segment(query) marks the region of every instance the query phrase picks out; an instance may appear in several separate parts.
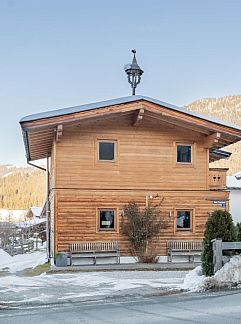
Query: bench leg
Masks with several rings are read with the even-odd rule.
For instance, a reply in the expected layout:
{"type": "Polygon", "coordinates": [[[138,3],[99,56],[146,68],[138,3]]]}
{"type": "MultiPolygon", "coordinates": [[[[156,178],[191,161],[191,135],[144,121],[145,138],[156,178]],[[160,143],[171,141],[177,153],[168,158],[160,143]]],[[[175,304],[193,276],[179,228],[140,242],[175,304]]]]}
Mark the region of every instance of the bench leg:
{"type": "Polygon", "coordinates": [[[190,262],[194,263],[194,255],[191,255],[190,253],[189,258],[189,263],[192,263],[190,262]]]}

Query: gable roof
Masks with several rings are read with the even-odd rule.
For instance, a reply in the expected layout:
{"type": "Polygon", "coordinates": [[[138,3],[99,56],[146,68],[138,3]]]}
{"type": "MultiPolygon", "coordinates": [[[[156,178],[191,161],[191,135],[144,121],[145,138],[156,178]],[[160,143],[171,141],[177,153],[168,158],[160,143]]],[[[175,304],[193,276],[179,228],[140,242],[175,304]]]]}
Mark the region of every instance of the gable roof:
{"type": "Polygon", "coordinates": [[[130,96],[92,103],[78,106],[71,107],[48,111],[31,115],[25,116],[20,120],[20,124],[26,122],[48,118],[55,117],[72,114],[74,113],[87,111],[105,107],[113,106],[143,100],[162,106],[166,107],[172,110],[176,111],[205,120],[226,126],[241,130],[241,126],[239,126],[227,121],[224,121],[218,118],[209,116],[191,111],[184,107],[179,107],[156,99],[145,96],[137,95],[135,96],[130,96]]]}
{"type": "Polygon", "coordinates": [[[157,118],[169,122],[173,122],[181,121],[181,127],[196,126],[195,130],[202,132],[206,135],[210,135],[214,132],[222,132],[222,143],[217,146],[218,149],[222,147],[241,140],[241,127],[231,123],[215,118],[190,111],[185,108],[176,106],[152,98],[136,95],[138,96],[131,96],[104,101],[78,106],[45,112],[27,116],[21,119],[20,122],[22,129],[27,158],[29,161],[43,158],[50,154],[54,137],[56,133],[56,128],[60,125],[68,125],[90,119],[97,118],[97,120],[109,116],[110,118],[117,114],[128,113],[134,113],[142,108],[153,118],[157,118]]]}

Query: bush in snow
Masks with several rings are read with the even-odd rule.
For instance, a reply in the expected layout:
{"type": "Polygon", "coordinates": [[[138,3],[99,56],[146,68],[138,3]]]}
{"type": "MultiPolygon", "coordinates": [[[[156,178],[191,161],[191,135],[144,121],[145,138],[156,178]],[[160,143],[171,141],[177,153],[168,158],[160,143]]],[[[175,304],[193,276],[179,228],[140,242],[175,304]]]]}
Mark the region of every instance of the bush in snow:
{"type": "Polygon", "coordinates": [[[123,222],[123,231],[128,237],[131,243],[134,255],[137,256],[139,262],[150,263],[154,263],[158,261],[157,254],[156,244],[155,239],[160,234],[161,229],[165,227],[165,224],[160,216],[160,210],[156,207],[146,207],[142,212],[136,202],[130,202],[124,209],[124,213],[127,218],[128,222],[123,222]]]}
{"type": "Polygon", "coordinates": [[[236,240],[236,234],[235,227],[232,220],[231,214],[229,212],[219,209],[221,210],[215,210],[210,216],[205,226],[204,239],[204,250],[201,257],[202,263],[203,275],[210,276],[214,274],[213,267],[213,258],[212,245],[211,240],[216,239],[221,239],[227,242],[231,242],[236,240]]]}

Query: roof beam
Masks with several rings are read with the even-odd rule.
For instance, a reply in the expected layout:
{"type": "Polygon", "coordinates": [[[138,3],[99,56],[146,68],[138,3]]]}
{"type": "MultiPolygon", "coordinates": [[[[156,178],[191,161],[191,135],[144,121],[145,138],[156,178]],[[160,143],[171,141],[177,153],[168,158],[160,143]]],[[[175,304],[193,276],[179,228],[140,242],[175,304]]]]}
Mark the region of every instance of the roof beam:
{"type": "Polygon", "coordinates": [[[204,147],[207,148],[211,148],[216,146],[217,147],[219,142],[221,138],[221,133],[217,132],[215,133],[214,133],[210,135],[205,137],[204,142],[204,147]]]}
{"type": "Polygon", "coordinates": [[[61,142],[63,133],[63,126],[64,125],[60,124],[58,125],[57,126],[56,131],[56,135],[55,139],[56,137],[56,142],[61,142]]]}
{"type": "Polygon", "coordinates": [[[133,124],[134,127],[139,126],[143,119],[145,110],[143,109],[145,108],[141,108],[139,109],[138,109],[136,114],[135,117],[133,124]]]}
{"type": "Polygon", "coordinates": [[[177,127],[181,127],[192,131],[201,133],[206,135],[210,133],[207,129],[204,129],[197,126],[193,124],[187,123],[184,121],[176,120],[178,119],[168,117],[165,113],[155,114],[152,113],[148,111],[147,110],[145,114],[145,118],[147,117],[163,122],[171,124],[177,127]]]}

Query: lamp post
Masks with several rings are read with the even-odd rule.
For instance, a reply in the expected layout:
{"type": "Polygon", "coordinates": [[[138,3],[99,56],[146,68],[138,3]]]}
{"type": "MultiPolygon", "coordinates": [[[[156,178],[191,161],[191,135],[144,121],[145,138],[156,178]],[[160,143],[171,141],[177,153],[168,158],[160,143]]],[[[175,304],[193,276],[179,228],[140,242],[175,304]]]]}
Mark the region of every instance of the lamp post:
{"type": "Polygon", "coordinates": [[[133,55],[134,53],[133,59],[131,64],[126,64],[124,68],[128,78],[128,81],[131,85],[132,91],[132,95],[135,95],[135,90],[138,84],[139,84],[141,80],[141,76],[144,72],[139,66],[137,63],[136,56],[135,58],[136,50],[132,50],[133,55]]]}

